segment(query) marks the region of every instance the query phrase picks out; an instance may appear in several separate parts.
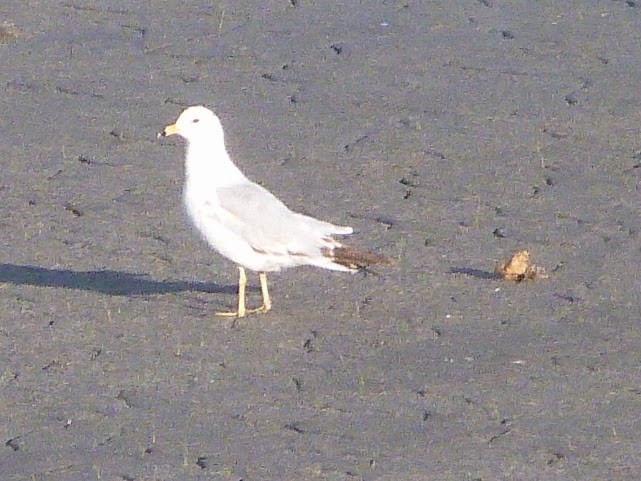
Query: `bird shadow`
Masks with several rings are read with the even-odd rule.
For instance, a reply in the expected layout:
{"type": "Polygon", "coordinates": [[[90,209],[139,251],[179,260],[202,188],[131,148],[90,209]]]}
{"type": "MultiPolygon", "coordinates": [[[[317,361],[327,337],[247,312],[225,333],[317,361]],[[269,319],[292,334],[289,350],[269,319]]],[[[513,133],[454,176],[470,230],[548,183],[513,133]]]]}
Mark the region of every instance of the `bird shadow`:
{"type": "Polygon", "coordinates": [[[469,268],[461,267],[463,268],[455,267],[450,270],[450,273],[455,274],[462,274],[479,279],[494,280],[501,279],[498,275],[492,272],[485,271],[477,269],[469,268]]]}
{"type": "Polygon", "coordinates": [[[238,290],[236,285],[224,285],[208,282],[168,281],[156,281],[144,275],[112,270],[80,271],[75,271],[67,269],[50,269],[41,267],[25,265],[0,264],[0,283],[7,283],[17,285],[24,285],[73,289],[97,292],[113,296],[130,296],[174,293],[186,291],[192,291],[208,293],[219,293],[234,294],[238,290]]]}

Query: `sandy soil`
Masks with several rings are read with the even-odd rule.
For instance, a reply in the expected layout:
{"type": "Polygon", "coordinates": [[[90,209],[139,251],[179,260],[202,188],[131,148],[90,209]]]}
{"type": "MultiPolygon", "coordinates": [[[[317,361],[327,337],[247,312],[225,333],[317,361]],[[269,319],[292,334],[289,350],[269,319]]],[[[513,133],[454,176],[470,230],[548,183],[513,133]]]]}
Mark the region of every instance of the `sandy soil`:
{"type": "MultiPolygon", "coordinates": [[[[641,236],[641,2],[619,0],[551,2],[481,0],[352,2],[316,0],[212,1],[30,1],[0,4],[1,169],[0,178],[0,341],[0,477],[1,481],[134,480],[365,480],[369,481],[630,480],[640,479],[641,359],[639,255],[641,236]],[[298,210],[357,229],[351,243],[393,256],[397,263],[372,275],[348,275],[304,268],[271,275],[273,312],[235,322],[214,317],[213,311],[234,305],[235,266],[208,249],[190,229],[181,208],[183,145],[178,141],[156,139],[156,133],[191,103],[215,108],[226,128],[229,147],[241,168],[298,210]],[[551,278],[515,285],[493,277],[494,263],[517,249],[529,249],[533,261],[546,267],[551,278]]],[[[251,302],[258,303],[257,279],[252,275],[251,302]]]]}

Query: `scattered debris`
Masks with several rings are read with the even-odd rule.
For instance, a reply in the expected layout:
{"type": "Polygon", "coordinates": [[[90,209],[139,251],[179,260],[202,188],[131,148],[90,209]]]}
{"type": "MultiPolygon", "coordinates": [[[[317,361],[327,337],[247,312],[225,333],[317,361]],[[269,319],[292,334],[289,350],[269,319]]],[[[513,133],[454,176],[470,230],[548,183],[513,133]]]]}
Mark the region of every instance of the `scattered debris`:
{"type": "Polygon", "coordinates": [[[343,48],[342,44],[333,44],[329,47],[338,55],[340,55],[342,52],[343,48]]]}
{"type": "Polygon", "coordinates": [[[15,39],[21,36],[20,30],[11,22],[3,21],[0,25],[0,43],[15,39]]]}
{"type": "Polygon", "coordinates": [[[500,32],[503,39],[511,40],[516,38],[514,33],[509,30],[505,29],[507,30],[503,30],[500,32]]]}
{"type": "Polygon", "coordinates": [[[65,210],[71,213],[76,217],[80,217],[84,215],[84,213],[78,208],[74,205],[68,202],[65,206],[65,210]]]}
{"type": "Polygon", "coordinates": [[[530,263],[529,256],[529,252],[526,250],[522,250],[514,253],[510,259],[498,262],[494,272],[503,279],[518,282],[525,280],[539,278],[548,278],[544,268],[530,263]]]}
{"type": "Polygon", "coordinates": [[[110,136],[115,138],[120,141],[126,140],[125,134],[120,130],[116,128],[112,130],[111,130],[109,134],[110,136]]]}
{"type": "Polygon", "coordinates": [[[13,438],[9,438],[9,439],[5,441],[5,446],[9,447],[14,451],[18,451],[22,448],[21,447],[19,440],[20,437],[17,437],[13,438]]]}
{"type": "Polygon", "coordinates": [[[295,423],[288,423],[283,426],[284,429],[290,430],[295,432],[296,433],[301,434],[305,434],[306,431],[298,426],[298,424],[294,422],[295,423]]]}
{"type": "Polygon", "coordinates": [[[564,97],[565,102],[570,106],[578,104],[578,100],[576,92],[571,92],[564,97]]]}

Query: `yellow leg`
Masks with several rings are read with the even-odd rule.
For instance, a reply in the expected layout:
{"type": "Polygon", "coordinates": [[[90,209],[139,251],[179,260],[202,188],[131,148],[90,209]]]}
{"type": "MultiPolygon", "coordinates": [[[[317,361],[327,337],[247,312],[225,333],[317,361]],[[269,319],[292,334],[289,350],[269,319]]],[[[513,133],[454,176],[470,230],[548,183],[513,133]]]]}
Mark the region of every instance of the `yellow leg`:
{"type": "Polygon", "coordinates": [[[263,300],[263,305],[265,309],[265,312],[269,311],[272,307],[271,300],[269,295],[267,281],[267,277],[265,272],[259,273],[259,277],[261,284],[261,288],[263,300]]]}
{"type": "Polygon", "coordinates": [[[258,308],[248,310],[247,312],[254,313],[265,313],[271,309],[271,301],[268,290],[266,272],[259,272],[259,280],[260,280],[262,296],[263,300],[263,304],[258,308]]]}
{"type": "Polygon", "coordinates": [[[238,293],[238,308],[236,311],[226,312],[216,312],[216,315],[220,316],[231,317],[237,317],[241,318],[245,316],[247,311],[245,307],[246,285],[246,276],[245,269],[239,266],[238,293]]]}
{"type": "Polygon", "coordinates": [[[245,301],[246,295],[246,285],[247,281],[246,276],[245,269],[239,266],[238,295],[238,308],[236,311],[226,312],[216,312],[216,315],[221,316],[242,318],[248,313],[265,313],[271,309],[271,301],[268,290],[266,272],[260,272],[259,277],[261,288],[263,302],[260,307],[252,309],[246,309],[245,301]]]}

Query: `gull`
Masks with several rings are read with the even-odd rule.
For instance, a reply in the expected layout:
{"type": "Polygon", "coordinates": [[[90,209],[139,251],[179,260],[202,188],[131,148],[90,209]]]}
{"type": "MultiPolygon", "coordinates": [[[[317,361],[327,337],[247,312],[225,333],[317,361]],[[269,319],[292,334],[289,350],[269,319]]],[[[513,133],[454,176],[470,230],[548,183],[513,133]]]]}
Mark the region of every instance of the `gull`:
{"type": "Polygon", "coordinates": [[[243,317],[248,313],[264,313],[270,310],[272,305],[267,286],[267,273],[298,266],[309,265],[337,271],[355,272],[370,265],[392,263],[387,257],[344,245],[333,237],[353,234],[352,227],[334,225],[293,211],[266,189],[248,179],[232,161],[225,147],[224,132],[219,118],[210,110],[203,106],[192,106],[183,111],[174,124],[167,125],[158,136],[166,137],[176,134],[186,140],[185,173],[183,199],[188,215],[197,230],[212,248],[239,266],[237,309],[231,312],[216,312],[221,316],[243,317]],[[258,272],[262,296],[262,306],[249,310],[245,305],[246,275],[245,268],[258,272]]]}

